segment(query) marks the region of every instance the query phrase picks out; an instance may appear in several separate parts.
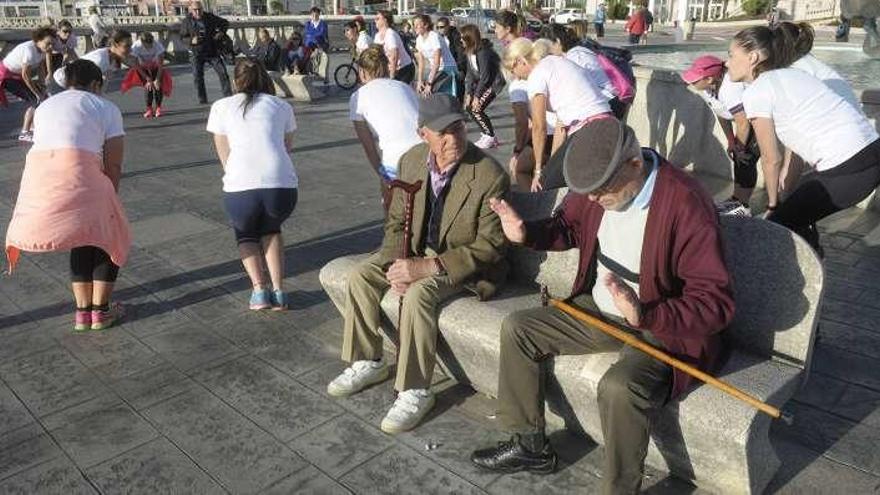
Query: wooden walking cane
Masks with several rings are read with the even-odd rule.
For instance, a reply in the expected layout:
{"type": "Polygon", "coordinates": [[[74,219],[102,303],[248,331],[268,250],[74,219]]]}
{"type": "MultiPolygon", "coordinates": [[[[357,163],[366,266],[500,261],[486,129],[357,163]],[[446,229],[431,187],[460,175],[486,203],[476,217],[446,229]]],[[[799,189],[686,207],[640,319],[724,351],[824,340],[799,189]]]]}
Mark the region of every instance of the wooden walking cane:
{"type": "Polygon", "coordinates": [[[541,293],[542,305],[547,306],[548,304],[559,309],[569,315],[651,356],[740,400],[765,413],[775,419],[780,419],[789,425],[793,423],[793,415],[770,405],[731,385],[704,372],[693,366],[675,358],[628,333],[620,329],[615,325],[574,307],[561,300],[550,298],[546,285],[541,287],[541,293]]]}
{"type": "MultiPolygon", "coordinates": [[[[392,189],[397,188],[401,189],[406,195],[405,202],[403,239],[401,249],[401,259],[407,259],[411,256],[410,247],[412,236],[413,211],[415,194],[420,190],[423,182],[419,180],[413,183],[409,183],[401,180],[392,180],[388,187],[392,189]]],[[[398,327],[401,325],[404,297],[402,294],[399,298],[398,311],[398,327]]],[[[396,360],[399,359],[400,351],[399,336],[397,340],[393,339],[396,350],[396,360]]]]}

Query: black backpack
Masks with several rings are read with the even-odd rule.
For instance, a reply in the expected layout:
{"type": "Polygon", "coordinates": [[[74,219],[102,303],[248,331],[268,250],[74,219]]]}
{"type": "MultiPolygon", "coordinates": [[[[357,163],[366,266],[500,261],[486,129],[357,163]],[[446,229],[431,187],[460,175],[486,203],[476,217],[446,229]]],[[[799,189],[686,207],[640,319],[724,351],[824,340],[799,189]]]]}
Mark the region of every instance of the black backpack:
{"type": "Polygon", "coordinates": [[[582,46],[598,54],[600,54],[611,61],[623,74],[630,82],[634,89],[636,86],[636,79],[632,67],[632,54],[628,49],[608,46],[603,45],[592,39],[588,38],[584,38],[581,43],[582,46]]]}

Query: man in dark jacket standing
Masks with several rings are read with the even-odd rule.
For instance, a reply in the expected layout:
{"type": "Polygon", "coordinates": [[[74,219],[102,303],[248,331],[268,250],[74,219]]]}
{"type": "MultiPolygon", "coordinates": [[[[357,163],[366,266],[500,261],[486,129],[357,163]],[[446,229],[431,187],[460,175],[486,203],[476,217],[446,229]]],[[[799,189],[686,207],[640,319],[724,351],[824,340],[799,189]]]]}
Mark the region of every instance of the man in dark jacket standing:
{"type": "MultiPolygon", "coordinates": [[[[720,332],[731,322],[734,311],[731,282],[724,260],[719,223],[710,197],[698,182],[659,156],[654,150],[640,148],[632,129],[611,118],[593,121],[576,134],[564,160],[564,175],[571,191],[552,218],[526,223],[505,201],[493,201],[492,208],[499,215],[507,240],[541,250],[580,249],[579,266],[571,297],[572,303],[614,321],[634,336],[704,370],[712,370],[721,352],[720,332]]],[[[666,402],[681,395],[692,382],[691,377],[619,341],[553,307],[520,310],[507,317],[502,326],[498,402],[500,420],[515,436],[497,447],[474,452],[471,459],[479,466],[500,472],[531,471],[549,473],[555,469],[556,456],[544,435],[544,401],[540,362],[555,355],[576,355],[620,350],[619,360],[607,370],[598,385],[599,412],[605,444],[605,457],[602,494],[634,494],[639,493],[653,418],[666,402]]]]}
{"type": "Polygon", "coordinates": [[[219,50],[219,42],[228,27],[228,21],[218,16],[204,11],[202,3],[197,0],[192,0],[189,5],[189,12],[181,23],[181,37],[185,39],[189,38],[190,54],[190,60],[199,103],[204,104],[208,103],[204,79],[204,72],[205,64],[211,65],[218,76],[224,96],[231,96],[232,92],[228,75],[219,50]]]}

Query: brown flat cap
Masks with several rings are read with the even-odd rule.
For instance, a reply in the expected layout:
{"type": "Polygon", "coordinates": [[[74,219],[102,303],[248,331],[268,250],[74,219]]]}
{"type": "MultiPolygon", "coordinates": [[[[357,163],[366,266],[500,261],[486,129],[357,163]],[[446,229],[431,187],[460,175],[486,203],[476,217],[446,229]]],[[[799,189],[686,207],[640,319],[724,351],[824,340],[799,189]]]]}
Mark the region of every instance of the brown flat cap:
{"type": "Polygon", "coordinates": [[[607,118],[590,122],[569,137],[571,141],[564,151],[563,164],[563,175],[570,190],[584,195],[607,185],[622,165],[632,158],[641,156],[640,146],[631,128],[614,118],[607,118]]]}

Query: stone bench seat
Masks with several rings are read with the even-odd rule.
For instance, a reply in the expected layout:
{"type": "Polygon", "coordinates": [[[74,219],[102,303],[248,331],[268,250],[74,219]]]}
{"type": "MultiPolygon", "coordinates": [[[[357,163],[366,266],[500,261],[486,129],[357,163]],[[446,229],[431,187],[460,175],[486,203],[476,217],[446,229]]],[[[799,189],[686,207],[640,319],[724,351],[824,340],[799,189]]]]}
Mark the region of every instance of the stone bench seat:
{"type": "MultiPolygon", "coordinates": [[[[814,334],[816,310],[822,289],[822,267],[806,243],[780,227],[757,219],[724,218],[722,223],[728,246],[728,260],[736,282],[737,316],[726,334],[733,343],[728,359],[714,375],[764,401],[781,408],[804,381],[814,334]],[[748,241],[748,248],[732,249],[732,239],[737,246],[748,241]],[[768,292],[778,294],[777,299],[767,299],[768,292]],[[778,311],[774,317],[761,311],[778,311]],[[780,255],[768,257],[776,248],[780,255]]],[[[654,429],[647,463],[721,493],[760,493],[773,476],[780,463],[769,441],[770,417],[709,386],[702,385],[665,407],[654,429]]],[[[555,296],[567,295],[577,266],[577,251],[544,254],[517,248],[511,255],[514,277],[493,299],[481,302],[466,294],[443,305],[438,321],[446,346],[439,346],[441,361],[455,378],[490,396],[497,396],[501,322],[515,310],[540,306],[538,283],[548,285],[555,296]]],[[[580,356],[562,356],[553,360],[551,372],[556,381],[548,387],[548,423],[581,429],[601,444],[602,438],[596,399],[599,380],[618,357],[617,352],[580,356]]],[[[366,254],[335,259],[321,270],[321,283],[337,306],[343,305],[347,274],[366,254]]],[[[397,297],[387,293],[381,304],[390,326],[397,323],[397,297]]],[[[549,207],[529,208],[529,198],[513,196],[518,211],[532,211],[534,219],[545,215],[549,207]]],[[[557,203],[562,192],[540,194],[538,201],[557,203]]]]}

